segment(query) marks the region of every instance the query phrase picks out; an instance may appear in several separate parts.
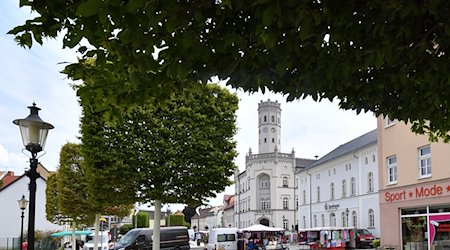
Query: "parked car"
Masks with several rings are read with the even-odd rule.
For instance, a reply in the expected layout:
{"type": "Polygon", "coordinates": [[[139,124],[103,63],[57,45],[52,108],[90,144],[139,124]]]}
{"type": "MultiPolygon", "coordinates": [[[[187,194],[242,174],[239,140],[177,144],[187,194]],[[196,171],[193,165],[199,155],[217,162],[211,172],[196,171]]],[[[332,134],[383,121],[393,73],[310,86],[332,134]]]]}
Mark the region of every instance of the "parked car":
{"type": "MultiPolygon", "coordinates": [[[[99,232],[98,239],[98,250],[108,250],[109,248],[109,243],[110,241],[108,232],[99,232]]],[[[94,248],[94,236],[95,232],[90,233],[92,234],[86,236],[86,241],[83,245],[83,250],[93,250],[94,248]]]]}
{"type": "Polygon", "coordinates": [[[369,248],[373,248],[373,240],[377,238],[368,230],[366,229],[357,229],[356,231],[357,235],[356,240],[356,248],[365,248],[365,247],[369,248]]]}
{"type": "MultiPolygon", "coordinates": [[[[137,228],[129,231],[124,235],[120,239],[115,245],[112,249],[117,250],[151,250],[152,248],[153,229],[143,228],[137,228]]],[[[189,250],[189,240],[188,231],[186,227],[162,227],[160,230],[160,249],[163,250],[165,249],[170,250],[174,249],[177,250],[189,250]]]]}

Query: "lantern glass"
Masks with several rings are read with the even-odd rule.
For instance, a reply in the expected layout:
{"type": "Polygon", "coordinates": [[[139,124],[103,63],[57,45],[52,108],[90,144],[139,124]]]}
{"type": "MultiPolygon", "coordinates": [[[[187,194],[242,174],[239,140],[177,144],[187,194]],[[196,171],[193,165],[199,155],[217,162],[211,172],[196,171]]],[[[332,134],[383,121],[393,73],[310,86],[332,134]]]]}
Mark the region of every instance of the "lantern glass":
{"type": "Polygon", "coordinates": [[[18,200],[20,209],[23,210],[25,210],[28,204],[28,199],[27,201],[25,197],[24,194],[20,200],[18,200]]]}

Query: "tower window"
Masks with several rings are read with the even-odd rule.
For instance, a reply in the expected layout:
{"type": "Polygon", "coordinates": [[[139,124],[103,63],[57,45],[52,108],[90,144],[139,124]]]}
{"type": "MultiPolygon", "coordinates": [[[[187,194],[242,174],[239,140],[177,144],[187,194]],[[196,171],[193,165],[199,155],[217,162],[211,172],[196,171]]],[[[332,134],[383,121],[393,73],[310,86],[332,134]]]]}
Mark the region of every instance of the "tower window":
{"type": "Polygon", "coordinates": [[[273,137],[272,139],[272,143],[275,143],[275,139],[273,137]]]}
{"type": "Polygon", "coordinates": [[[268,117],[264,116],[264,122],[267,122],[267,118],[268,117]]]}
{"type": "Polygon", "coordinates": [[[271,121],[274,122],[275,122],[275,117],[273,116],[271,116],[271,121]]]}
{"type": "Polygon", "coordinates": [[[267,138],[264,138],[264,143],[268,142],[267,141],[267,138]]]}

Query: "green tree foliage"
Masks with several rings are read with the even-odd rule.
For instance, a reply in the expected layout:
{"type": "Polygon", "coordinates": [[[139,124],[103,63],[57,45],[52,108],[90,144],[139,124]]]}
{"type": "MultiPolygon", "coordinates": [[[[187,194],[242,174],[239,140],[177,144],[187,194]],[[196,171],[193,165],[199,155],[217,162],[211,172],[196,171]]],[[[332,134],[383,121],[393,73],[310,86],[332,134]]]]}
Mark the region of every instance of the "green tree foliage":
{"type": "MultiPolygon", "coordinates": [[[[83,154],[87,164],[86,172],[93,201],[97,204],[109,204],[118,205],[136,202],[149,202],[153,200],[159,200],[163,203],[201,204],[232,183],[229,178],[234,172],[235,168],[233,161],[236,154],[234,137],[236,130],[236,112],[239,98],[215,84],[208,84],[198,88],[174,92],[168,100],[163,104],[150,98],[141,108],[137,109],[128,116],[123,116],[111,124],[104,119],[104,113],[95,108],[95,97],[82,99],[83,112],[82,127],[83,154]]],[[[92,86],[80,86],[80,91],[92,86]]]]}
{"type": "Polygon", "coordinates": [[[20,45],[30,47],[34,41],[42,43],[44,37],[56,37],[59,31],[66,31],[62,46],[73,48],[84,38],[91,45],[78,47],[82,57],[80,61],[66,67],[66,73],[73,79],[86,79],[95,77],[105,83],[97,87],[97,106],[117,113],[145,100],[150,96],[165,97],[177,89],[195,85],[199,79],[203,82],[216,75],[221,79],[229,79],[228,84],[249,91],[268,88],[273,91],[287,94],[289,100],[311,96],[317,100],[338,98],[343,109],[354,109],[359,112],[368,110],[404,121],[414,122],[414,132],[430,132],[432,140],[439,136],[449,140],[450,79],[448,74],[450,26],[450,2],[446,0],[422,1],[348,1],[344,4],[334,0],[312,1],[278,0],[240,1],[227,0],[155,1],[138,0],[128,1],[76,0],[71,2],[48,0],[37,1],[21,0],[20,6],[30,6],[38,16],[11,30],[20,45]],[[100,67],[91,68],[83,62],[95,57],[100,67]],[[151,56],[155,51],[159,52],[157,57],[151,56]]]}
{"type": "MultiPolygon", "coordinates": [[[[185,226],[186,224],[184,220],[184,216],[183,215],[175,214],[171,214],[170,217],[170,226],[185,226]]],[[[166,225],[168,225],[168,216],[166,216],[165,221],[166,225]]]]}
{"type": "Polygon", "coordinates": [[[49,175],[47,179],[46,192],[46,202],[45,206],[46,210],[46,216],[47,220],[52,222],[53,223],[58,224],[62,224],[68,221],[67,218],[61,215],[61,211],[59,210],[58,201],[58,191],[57,184],[58,176],[58,172],[54,172],[49,175]]]}
{"type": "Polygon", "coordinates": [[[57,175],[57,187],[58,193],[57,198],[57,202],[60,212],[64,215],[72,219],[77,224],[86,224],[90,225],[94,221],[95,213],[95,208],[89,201],[90,199],[87,192],[87,184],[84,171],[83,162],[83,158],[81,152],[81,147],[79,144],[67,143],[61,148],[60,157],[60,164],[57,175]]]}

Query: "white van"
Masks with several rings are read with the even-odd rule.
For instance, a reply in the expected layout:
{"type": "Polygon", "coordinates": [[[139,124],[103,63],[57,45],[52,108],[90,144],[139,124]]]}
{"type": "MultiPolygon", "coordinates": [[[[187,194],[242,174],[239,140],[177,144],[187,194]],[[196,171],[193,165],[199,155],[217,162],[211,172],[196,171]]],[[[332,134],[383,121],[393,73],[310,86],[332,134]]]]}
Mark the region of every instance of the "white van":
{"type": "Polygon", "coordinates": [[[214,228],[210,230],[207,248],[209,250],[237,250],[238,248],[237,244],[238,240],[238,233],[237,235],[238,229],[236,228],[214,228]]]}
{"type": "MultiPolygon", "coordinates": [[[[107,232],[99,232],[98,237],[98,250],[108,250],[109,248],[109,233],[107,232]]],[[[95,232],[91,233],[93,234],[88,235],[87,234],[86,241],[83,246],[83,250],[93,250],[94,248],[94,236],[95,232]]]]}

